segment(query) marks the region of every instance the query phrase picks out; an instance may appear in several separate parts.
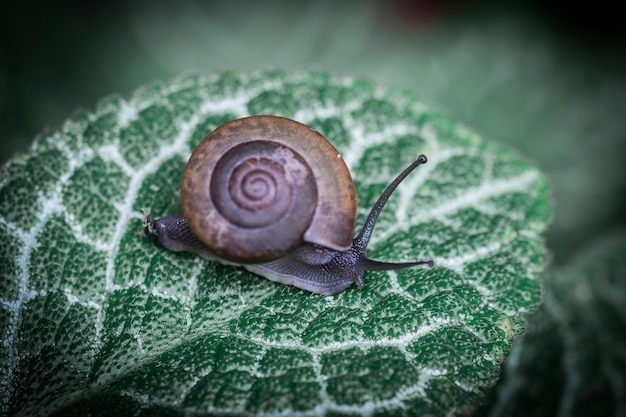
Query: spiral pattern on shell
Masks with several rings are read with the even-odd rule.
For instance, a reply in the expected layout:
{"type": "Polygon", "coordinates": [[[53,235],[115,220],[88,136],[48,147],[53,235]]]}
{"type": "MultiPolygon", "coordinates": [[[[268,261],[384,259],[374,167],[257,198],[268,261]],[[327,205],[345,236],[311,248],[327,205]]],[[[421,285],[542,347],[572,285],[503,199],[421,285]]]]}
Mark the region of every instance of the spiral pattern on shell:
{"type": "MultiPolygon", "coordinates": [[[[317,191],[313,174],[305,162],[290,149],[282,144],[268,141],[251,141],[234,147],[224,154],[217,163],[213,172],[211,184],[211,197],[219,213],[226,219],[239,227],[252,229],[265,227],[287,221],[291,225],[295,220],[289,221],[289,216],[298,216],[302,223],[308,224],[313,214],[317,195],[317,191]]],[[[302,232],[307,228],[303,227],[302,232]]]]}
{"type": "Polygon", "coordinates": [[[190,158],[184,173],[181,189],[183,213],[195,236],[221,257],[240,263],[255,263],[276,259],[293,250],[305,241],[341,250],[347,249],[351,242],[356,214],[356,196],[349,172],[333,146],[317,132],[293,120],[271,116],[255,116],[229,122],[209,134],[198,146],[190,158]]]}

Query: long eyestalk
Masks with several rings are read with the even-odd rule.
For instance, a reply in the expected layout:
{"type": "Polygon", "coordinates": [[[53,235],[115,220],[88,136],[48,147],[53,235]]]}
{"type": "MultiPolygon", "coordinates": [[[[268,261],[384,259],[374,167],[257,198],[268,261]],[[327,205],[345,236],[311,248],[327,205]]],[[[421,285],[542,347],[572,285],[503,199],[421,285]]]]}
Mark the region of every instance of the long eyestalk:
{"type": "Polygon", "coordinates": [[[434,261],[430,260],[398,263],[381,262],[369,259],[365,255],[366,250],[376,223],[378,218],[389,198],[403,180],[417,167],[427,162],[427,157],[421,153],[416,160],[410,165],[391,182],[383,192],[371,210],[360,233],[353,241],[353,247],[361,254],[360,265],[364,270],[387,270],[402,269],[419,265],[423,265],[434,266],[434,261]]]}

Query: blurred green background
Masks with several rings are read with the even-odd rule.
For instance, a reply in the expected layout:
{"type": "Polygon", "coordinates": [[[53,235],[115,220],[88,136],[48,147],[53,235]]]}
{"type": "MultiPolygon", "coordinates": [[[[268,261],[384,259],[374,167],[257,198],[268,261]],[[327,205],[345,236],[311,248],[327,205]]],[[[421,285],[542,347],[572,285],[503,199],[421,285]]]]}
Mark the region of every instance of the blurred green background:
{"type": "Polygon", "coordinates": [[[624,25],[619,21],[617,7],[601,1],[577,7],[553,2],[439,1],[238,1],[228,2],[204,1],[159,2],[139,0],[103,2],[19,3],[1,13],[0,82],[0,163],[16,152],[25,152],[37,133],[58,128],[76,109],[93,109],[99,99],[117,93],[126,96],[145,82],[167,80],[182,72],[195,71],[313,68],[410,89],[426,101],[440,107],[490,139],[504,143],[535,163],[550,176],[555,204],[555,219],[547,238],[556,264],[566,263],[585,242],[625,224],[626,200],[626,122],[626,63],[624,25]]]}

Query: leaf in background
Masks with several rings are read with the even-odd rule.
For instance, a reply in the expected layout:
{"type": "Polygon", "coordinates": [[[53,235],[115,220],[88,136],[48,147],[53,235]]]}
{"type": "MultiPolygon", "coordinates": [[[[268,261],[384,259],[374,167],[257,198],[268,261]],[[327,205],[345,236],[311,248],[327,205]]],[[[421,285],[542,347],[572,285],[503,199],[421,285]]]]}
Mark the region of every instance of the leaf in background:
{"type": "Polygon", "coordinates": [[[536,170],[403,91],[383,88],[365,81],[333,78],[323,73],[305,72],[290,74],[265,71],[249,75],[228,72],[207,76],[194,75],[140,89],[128,100],[114,98],[102,102],[93,114],[81,113],[67,121],[62,130],[39,139],[27,155],[4,166],[0,186],[0,272],[2,276],[2,341],[0,382],[3,413],[23,415],[138,413],[202,414],[206,413],[318,415],[331,414],[427,413],[445,415],[474,407],[483,389],[497,379],[501,360],[507,355],[512,339],[523,331],[520,313],[534,309],[540,300],[538,276],[546,259],[541,235],[550,219],[546,179],[536,170]],[[227,121],[252,114],[273,114],[294,118],[319,130],[336,145],[353,173],[359,199],[359,224],[388,181],[422,152],[429,156],[429,163],[414,172],[392,197],[375,230],[368,255],[376,259],[399,261],[433,257],[438,267],[366,274],[364,289],[351,288],[335,297],[323,297],[276,284],[247,272],[156,247],[142,236],[140,207],[149,207],[157,217],[179,211],[178,191],[181,174],[191,150],[207,133],[227,121]]]}
{"type": "Polygon", "coordinates": [[[537,416],[550,415],[562,417],[587,416],[620,416],[626,413],[626,282],[626,235],[622,233],[595,245],[570,266],[547,274],[544,283],[544,300],[539,309],[528,317],[528,332],[514,344],[511,356],[505,367],[505,376],[499,385],[488,415],[492,417],[505,416],[537,416]]]}

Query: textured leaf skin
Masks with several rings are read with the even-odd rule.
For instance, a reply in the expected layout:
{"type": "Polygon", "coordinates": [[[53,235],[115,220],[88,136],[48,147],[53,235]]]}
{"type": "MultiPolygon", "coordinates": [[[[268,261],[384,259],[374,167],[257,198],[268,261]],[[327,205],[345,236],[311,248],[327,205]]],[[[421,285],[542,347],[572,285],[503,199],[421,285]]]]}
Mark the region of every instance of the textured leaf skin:
{"type": "Polygon", "coordinates": [[[471,409],[481,397],[481,389],[495,381],[513,338],[524,331],[520,313],[536,308],[540,297],[538,275],[547,259],[541,235],[550,220],[547,180],[535,169],[404,91],[380,87],[367,81],[335,78],[323,73],[263,71],[251,74],[227,73],[188,76],[139,89],[130,99],[112,98],[101,102],[93,113],[76,113],[59,131],[37,139],[29,154],[3,166],[0,187],[0,271],[2,275],[0,396],[3,415],[122,414],[354,415],[417,414],[446,415],[471,409]],[[388,181],[422,152],[430,162],[411,175],[390,200],[376,228],[368,253],[371,258],[393,261],[434,258],[437,268],[365,274],[365,289],[352,288],[334,297],[323,297],[273,283],[244,271],[158,248],[142,236],[140,208],[148,206],[156,217],[180,211],[178,196],[180,176],[191,150],[213,129],[230,120],[252,114],[273,114],[293,118],[317,129],[335,144],[353,174],[359,199],[359,225],[388,181]]]}

